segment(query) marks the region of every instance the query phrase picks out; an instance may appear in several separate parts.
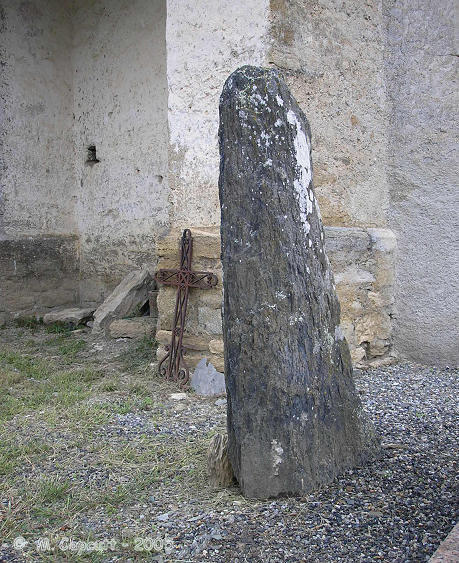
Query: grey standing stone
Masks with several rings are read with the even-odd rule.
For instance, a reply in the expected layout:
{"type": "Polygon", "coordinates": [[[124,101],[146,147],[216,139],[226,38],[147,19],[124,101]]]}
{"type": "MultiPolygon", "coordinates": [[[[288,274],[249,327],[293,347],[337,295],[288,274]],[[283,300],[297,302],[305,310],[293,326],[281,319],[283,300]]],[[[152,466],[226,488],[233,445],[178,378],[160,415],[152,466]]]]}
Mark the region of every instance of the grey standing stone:
{"type": "Polygon", "coordinates": [[[206,358],[202,358],[196,367],[191,378],[191,387],[197,394],[210,396],[222,394],[226,392],[224,374],[218,372],[212,364],[206,358]]]}
{"type": "Polygon", "coordinates": [[[224,289],[223,331],[225,350],[225,369],[228,404],[228,446],[231,465],[244,495],[248,497],[267,497],[303,493],[331,480],[345,469],[366,461],[378,448],[372,426],[366,421],[354,386],[349,350],[340,327],[340,310],[329,262],[324,250],[324,232],[312,184],[311,137],[309,123],[285,84],[275,71],[246,66],[237,70],[226,81],[220,100],[220,181],[222,253],[224,289]]]}

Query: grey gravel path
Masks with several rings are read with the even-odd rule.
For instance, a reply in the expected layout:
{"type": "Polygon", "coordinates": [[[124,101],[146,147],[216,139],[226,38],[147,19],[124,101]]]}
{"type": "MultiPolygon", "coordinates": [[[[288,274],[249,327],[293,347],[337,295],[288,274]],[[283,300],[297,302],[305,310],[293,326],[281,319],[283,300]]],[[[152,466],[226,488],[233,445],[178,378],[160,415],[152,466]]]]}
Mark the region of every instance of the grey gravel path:
{"type": "Polygon", "coordinates": [[[169,516],[174,525],[167,530],[176,536],[178,559],[221,561],[253,561],[362,562],[383,561],[392,563],[426,561],[456,523],[458,514],[457,493],[458,402],[459,386],[457,370],[428,368],[402,364],[356,374],[356,382],[367,411],[374,421],[384,446],[382,458],[371,465],[347,472],[332,485],[299,500],[289,499],[236,505],[229,511],[201,514],[198,506],[191,512],[198,521],[187,522],[178,514],[169,516]]]}

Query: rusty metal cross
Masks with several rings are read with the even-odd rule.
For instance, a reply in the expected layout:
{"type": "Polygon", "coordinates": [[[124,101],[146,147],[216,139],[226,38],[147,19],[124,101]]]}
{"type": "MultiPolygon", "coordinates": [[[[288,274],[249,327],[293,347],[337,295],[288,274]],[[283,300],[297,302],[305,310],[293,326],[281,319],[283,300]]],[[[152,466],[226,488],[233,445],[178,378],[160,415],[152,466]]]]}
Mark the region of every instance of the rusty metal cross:
{"type": "Polygon", "coordinates": [[[210,272],[192,271],[191,266],[192,259],[193,241],[190,229],[185,229],[181,238],[181,247],[180,266],[179,270],[169,269],[162,269],[155,273],[156,281],[165,285],[177,287],[177,292],[171,340],[170,345],[165,346],[166,354],[159,364],[158,368],[160,375],[177,381],[181,387],[185,387],[189,380],[189,369],[184,359],[184,351],[183,340],[189,292],[190,288],[210,289],[216,286],[218,279],[216,275],[210,272]]]}

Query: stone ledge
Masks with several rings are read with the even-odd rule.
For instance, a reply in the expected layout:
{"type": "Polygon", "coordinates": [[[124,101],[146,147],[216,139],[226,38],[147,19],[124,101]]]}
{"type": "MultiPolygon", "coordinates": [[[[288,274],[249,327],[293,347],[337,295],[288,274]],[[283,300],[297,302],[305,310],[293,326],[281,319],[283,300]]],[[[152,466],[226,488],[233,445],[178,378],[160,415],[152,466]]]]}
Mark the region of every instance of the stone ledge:
{"type": "Polygon", "coordinates": [[[459,524],[457,524],[452,530],[444,541],[440,545],[433,555],[429,560],[429,563],[456,563],[459,559],[459,524]]]}
{"type": "MultiPolygon", "coordinates": [[[[341,306],[341,325],[349,344],[354,365],[364,367],[377,363],[392,361],[392,317],[394,305],[394,263],[396,247],[396,237],[390,229],[347,227],[325,227],[325,246],[334,272],[336,287],[341,306]]],[[[201,339],[201,351],[212,355],[214,360],[218,357],[219,369],[223,366],[223,352],[213,347],[210,351],[210,341],[221,340],[221,303],[222,299],[220,251],[220,229],[216,227],[191,227],[194,242],[193,269],[209,269],[219,275],[219,285],[212,291],[191,291],[186,326],[189,342],[196,338],[194,350],[199,352],[197,340],[201,339]]],[[[158,297],[158,331],[170,333],[175,304],[175,288],[160,287],[158,297]]],[[[179,259],[179,242],[182,231],[175,228],[159,244],[159,267],[177,267],[179,259]]]]}
{"type": "Polygon", "coordinates": [[[113,338],[127,338],[136,339],[153,336],[156,328],[156,319],[152,317],[135,317],[137,318],[125,319],[117,319],[112,321],[109,326],[109,335],[113,338]]]}
{"type": "Polygon", "coordinates": [[[0,270],[2,274],[0,280],[0,312],[7,318],[22,316],[42,315],[54,308],[73,304],[78,302],[78,268],[79,262],[78,237],[74,235],[48,234],[13,238],[0,238],[0,270]]]}

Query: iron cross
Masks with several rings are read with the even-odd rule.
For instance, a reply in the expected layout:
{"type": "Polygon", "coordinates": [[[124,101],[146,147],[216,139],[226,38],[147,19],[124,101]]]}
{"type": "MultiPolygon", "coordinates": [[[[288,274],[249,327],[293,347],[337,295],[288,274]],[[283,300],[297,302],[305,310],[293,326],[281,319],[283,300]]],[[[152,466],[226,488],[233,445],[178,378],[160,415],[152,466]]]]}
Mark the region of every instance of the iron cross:
{"type": "Polygon", "coordinates": [[[170,345],[165,347],[167,353],[160,362],[158,368],[160,375],[177,381],[181,387],[185,387],[189,379],[189,369],[184,359],[184,352],[183,339],[189,292],[190,288],[210,289],[216,286],[218,279],[216,275],[210,272],[192,271],[191,266],[192,259],[193,241],[190,229],[185,229],[181,238],[181,247],[180,266],[179,270],[167,269],[161,269],[155,275],[156,281],[165,285],[177,287],[177,292],[173,325],[170,345]]]}

